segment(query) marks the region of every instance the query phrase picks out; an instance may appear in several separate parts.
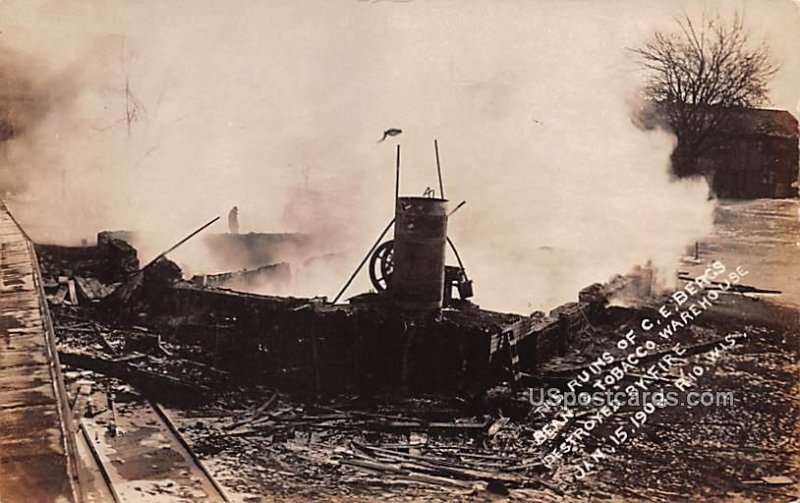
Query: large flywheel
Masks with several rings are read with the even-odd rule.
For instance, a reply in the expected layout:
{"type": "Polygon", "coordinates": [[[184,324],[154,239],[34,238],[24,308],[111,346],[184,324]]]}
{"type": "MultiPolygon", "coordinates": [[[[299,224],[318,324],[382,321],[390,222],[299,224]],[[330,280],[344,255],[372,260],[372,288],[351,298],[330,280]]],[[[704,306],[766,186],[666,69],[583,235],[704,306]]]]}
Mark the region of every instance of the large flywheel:
{"type": "Polygon", "coordinates": [[[393,241],[391,240],[381,244],[374,252],[370,258],[369,269],[369,273],[372,284],[378,293],[382,293],[388,290],[391,285],[391,278],[393,271],[393,241]]]}

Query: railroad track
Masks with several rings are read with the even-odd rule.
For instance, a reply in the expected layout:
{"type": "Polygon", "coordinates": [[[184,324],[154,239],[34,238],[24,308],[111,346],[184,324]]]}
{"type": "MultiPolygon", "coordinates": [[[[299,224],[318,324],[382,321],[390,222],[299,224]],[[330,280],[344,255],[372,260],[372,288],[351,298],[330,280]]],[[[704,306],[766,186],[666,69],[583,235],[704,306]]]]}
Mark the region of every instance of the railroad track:
{"type": "Polygon", "coordinates": [[[71,409],[56,346],[52,317],[45,297],[42,278],[32,240],[0,200],[0,500],[4,502],[31,501],[60,501],[72,503],[165,501],[228,502],[228,497],[194,453],[163,408],[134,394],[131,401],[117,401],[100,388],[91,393],[79,393],[79,386],[72,390],[76,405],[71,409]],[[91,417],[83,416],[87,404],[91,404],[91,417]]]}
{"type": "Polygon", "coordinates": [[[103,392],[93,393],[92,400],[102,412],[80,419],[80,433],[101,472],[102,478],[112,502],[123,503],[155,500],[160,501],[183,501],[226,502],[230,501],[224,490],[217,482],[183,437],[167,411],[161,405],[137,397],[131,400],[120,401],[103,392]]]}

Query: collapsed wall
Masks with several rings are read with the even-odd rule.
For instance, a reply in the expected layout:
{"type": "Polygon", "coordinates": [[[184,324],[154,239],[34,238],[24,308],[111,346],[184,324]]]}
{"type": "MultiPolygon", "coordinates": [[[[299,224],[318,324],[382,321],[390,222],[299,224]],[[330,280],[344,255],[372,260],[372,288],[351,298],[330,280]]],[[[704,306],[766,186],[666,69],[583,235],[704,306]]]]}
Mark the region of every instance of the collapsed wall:
{"type": "Polygon", "coordinates": [[[515,370],[534,372],[541,363],[592,337],[591,324],[602,322],[610,299],[625,292],[644,294],[642,274],[619,277],[605,285],[596,284],[581,290],[578,300],[555,308],[548,315],[538,312],[528,316],[482,310],[475,306],[462,309],[445,309],[441,313],[412,318],[397,311],[375,294],[367,295],[348,305],[330,305],[320,298],[298,298],[258,295],[200,286],[187,282],[176,282],[160,294],[160,301],[151,313],[153,321],[178,341],[195,343],[220,355],[233,371],[247,373],[317,394],[335,393],[354,387],[401,387],[430,390],[459,390],[484,387],[498,381],[513,378],[515,370]],[[518,362],[513,362],[514,352],[518,353],[518,362]]]}
{"type": "Polygon", "coordinates": [[[399,386],[407,389],[459,391],[484,388],[496,382],[516,380],[522,372],[535,373],[540,364],[591,338],[591,325],[602,321],[611,298],[648,295],[652,279],[645,268],[625,277],[619,276],[605,285],[595,284],[580,291],[576,302],[568,302],[546,313],[536,312],[528,316],[483,310],[468,302],[459,303],[459,308],[413,316],[398,310],[381,294],[363,294],[345,305],[331,305],[323,298],[297,298],[250,294],[183,280],[179,266],[163,258],[139,272],[134,250],[122,240],[103,235],[96,246],[71,249],[42,246],[47,269],[51,274],[94,274],[108,282],[126,275],[127,279],[98,305],[97,315],[113,320],[149,327],[175,342],[197,346],[203,354],[212,355],[218,365],[244,378],[280,385],[317,396],[355,389],[359,391],[399,386]]]}
{"type": "Polygon", "coordinates": [[[44,244],[36,244],[35,246],[40,265],[54,276],[81,277],[92,277],[109,284],[123,281],[140,267],[136,249],[127,242],[110,236],[102,232],[97,235],[97,243],[92,246],[84,246],[78,247],[44,244]]]}

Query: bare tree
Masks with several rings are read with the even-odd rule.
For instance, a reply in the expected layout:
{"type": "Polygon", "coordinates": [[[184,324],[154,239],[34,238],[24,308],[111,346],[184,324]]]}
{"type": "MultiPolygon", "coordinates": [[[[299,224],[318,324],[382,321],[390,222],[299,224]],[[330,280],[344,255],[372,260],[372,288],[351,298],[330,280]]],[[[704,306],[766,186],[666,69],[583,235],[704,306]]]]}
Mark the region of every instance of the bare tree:
{"type": "Polygon", "coordinates": [[[678,142],[672,158],[675,175],[690,176],[699,173],[697,161],[701,155],[720,142],[720,134],[737,108],[758,106],[767,103],[768,81],[778,71],[778,66],[773,60],[766,40],[756,44],[751,43],[749,34],[745,28],[743,16],[738,13],[728,23],[718,16],[708,19],[704,17],[698,26],[686,15],[676,19],[677,28],[671,32],[658,32],[640,48],[633,49],[649,78],[645,91],[647,97],[655,103],[658,113],[677,137],[678,142]]]}

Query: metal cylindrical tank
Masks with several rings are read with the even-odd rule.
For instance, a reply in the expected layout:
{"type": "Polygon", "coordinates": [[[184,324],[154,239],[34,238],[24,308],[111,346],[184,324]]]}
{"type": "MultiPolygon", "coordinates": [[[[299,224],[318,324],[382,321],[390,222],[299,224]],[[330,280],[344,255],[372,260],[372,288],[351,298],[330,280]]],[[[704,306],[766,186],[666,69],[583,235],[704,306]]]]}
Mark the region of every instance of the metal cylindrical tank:
{"type": "Polygon", "coordinates": [[[393,268],[391,292],[401,309],[420,311],[431,311],[442,308],[445,271],[445,257],[447,234],[447,200],[421,197],[400,197],[397,201],[395,227],[393,268]]]}

